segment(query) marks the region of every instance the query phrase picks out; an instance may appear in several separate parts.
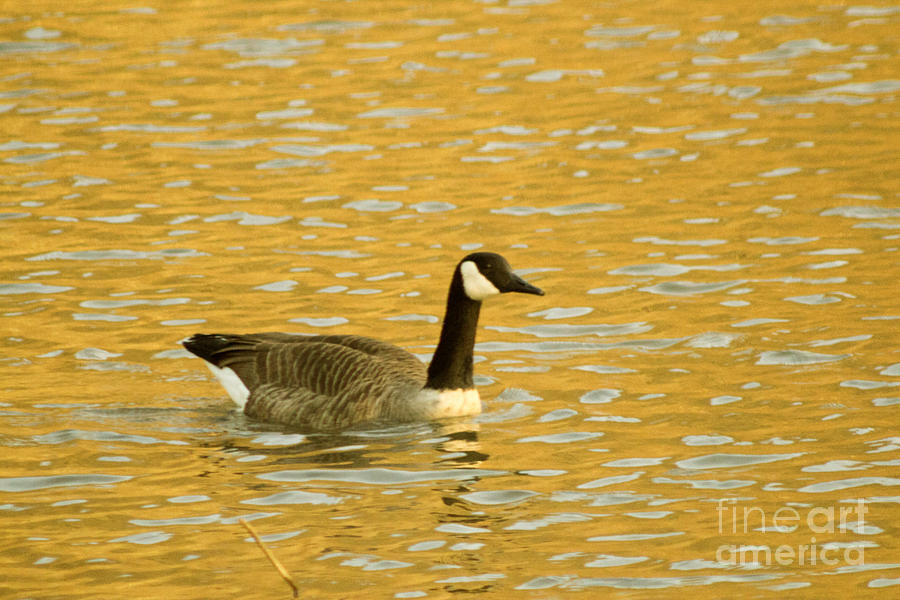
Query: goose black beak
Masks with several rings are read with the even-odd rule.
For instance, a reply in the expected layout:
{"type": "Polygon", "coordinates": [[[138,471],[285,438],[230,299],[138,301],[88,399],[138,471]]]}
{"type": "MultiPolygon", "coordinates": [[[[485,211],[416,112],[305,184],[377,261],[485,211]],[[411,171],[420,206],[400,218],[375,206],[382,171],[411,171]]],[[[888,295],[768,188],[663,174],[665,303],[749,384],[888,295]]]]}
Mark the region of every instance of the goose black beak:
{"type": "Polygon", "coordinates": [[[546,293],[539,288],[527,282],[513,273],[509,288],[504,291],[523,293],[542,296],[546,293]]]}

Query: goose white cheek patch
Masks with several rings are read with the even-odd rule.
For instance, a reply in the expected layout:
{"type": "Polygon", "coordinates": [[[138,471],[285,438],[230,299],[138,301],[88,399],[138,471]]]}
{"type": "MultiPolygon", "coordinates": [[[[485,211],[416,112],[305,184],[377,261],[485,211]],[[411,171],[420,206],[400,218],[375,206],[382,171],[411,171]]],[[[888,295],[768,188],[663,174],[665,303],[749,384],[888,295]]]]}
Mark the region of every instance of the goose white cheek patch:
{"type": "Polygon", "coordinates": [[[460,266],[465,293],[471,299],[477,301],[481,301],[490,296],[495,295],[500,293],[498,289],[480,272],[476,264],[471,261],[464,261],[460,266]]]}

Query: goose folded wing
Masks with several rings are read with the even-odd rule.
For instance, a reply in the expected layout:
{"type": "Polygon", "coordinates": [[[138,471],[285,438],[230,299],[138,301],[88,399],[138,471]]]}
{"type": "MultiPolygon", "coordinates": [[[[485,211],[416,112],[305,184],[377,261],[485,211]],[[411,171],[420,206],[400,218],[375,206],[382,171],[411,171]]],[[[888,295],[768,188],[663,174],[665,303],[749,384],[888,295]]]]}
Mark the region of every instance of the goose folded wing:
{"type": "Polygon", "coordinates": [[[396,401],[421,389],[426,379],[425,366],[415,357],[399,348],[360,336],[321,336],[303,337],[286,334],[258,334],[236,338],[226,347],[215,353],[219,365],[233,369],[251,392],[244,412],[249,416],[270,422],[313,426],[319,428],[341,428],[352,424],[385,416],[396,401]]]}

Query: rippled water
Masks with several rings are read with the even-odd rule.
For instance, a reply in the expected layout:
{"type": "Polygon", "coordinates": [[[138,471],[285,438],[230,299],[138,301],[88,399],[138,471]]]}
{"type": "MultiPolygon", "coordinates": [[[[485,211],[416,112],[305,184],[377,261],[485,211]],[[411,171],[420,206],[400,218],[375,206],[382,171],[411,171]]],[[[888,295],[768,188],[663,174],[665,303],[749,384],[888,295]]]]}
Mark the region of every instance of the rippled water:
{"type": "Polygon", "coordinates": [[[250,520],[308,597],[444,598],[451,591],[542,598],[615,594],[627,597],[805,597],[890,595],[900,582],[898,466],[900,207],[897,191],[898,7],[888,4],[607,2],[452,0],[438,3],[162,3],[125,8],[103,1],[72,5],[36,1],[9,8],[0,24],[0,248],[0,447],[0,595],[11,598],[148,597],[288,597],[289,590],[237,520],[250,520]],[[547,296],[498,298],[483,310],[475,367],[486,411],[479,418],[323,434],[255,423],[233,410],[223,392],[176,343],[193,332],[276,330],[365,334],[394,342],[427,359],[435,343],[449,272],[462,254],[477,247],[501,252],[547,296]]]}

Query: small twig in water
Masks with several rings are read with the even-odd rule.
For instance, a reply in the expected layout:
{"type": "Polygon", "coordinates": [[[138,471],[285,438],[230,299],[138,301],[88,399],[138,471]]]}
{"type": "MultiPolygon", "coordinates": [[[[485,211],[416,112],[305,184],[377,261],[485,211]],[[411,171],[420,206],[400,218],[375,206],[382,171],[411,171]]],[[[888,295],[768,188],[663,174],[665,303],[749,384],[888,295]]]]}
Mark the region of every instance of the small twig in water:
{"type": "Polygon", "coordinates": [[[251,535],[257,544],[261,549],[270,562],[277,570],[282,578],[289,584],[292,589],[294,599],[299,598],[299,589],[290,574],[278,559],[274,555],[265,544],[250,523],[243,519],[238,520],[251,535]]]}

